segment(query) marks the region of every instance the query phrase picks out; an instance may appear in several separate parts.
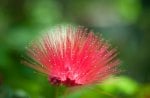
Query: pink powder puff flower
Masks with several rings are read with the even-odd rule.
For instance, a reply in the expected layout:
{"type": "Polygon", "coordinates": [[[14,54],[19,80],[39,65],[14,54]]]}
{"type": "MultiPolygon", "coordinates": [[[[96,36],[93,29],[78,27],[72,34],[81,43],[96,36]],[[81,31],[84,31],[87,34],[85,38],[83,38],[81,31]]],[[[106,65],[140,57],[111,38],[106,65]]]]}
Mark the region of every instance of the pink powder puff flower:
{"type": "Polygon", "coordinates": [[[26,64],[36,70],[46,74],[48,77],[50,83],[56,85],[76,86],[79,85],[86,85],[100,82],[109,76],[114,75],[117,71],[118,73],[117,68],[119,61],[116,57],[116,50],[111,48],[110,47],[106,42],[102,40],[102,38],[96,35],[91,31],[88,32],[87,29],[81,27],[65,26],[59,26],[51,30],[42,36],[39,40],[32,43],[27,50],[28,55],[31,59],[31,61],[25,61],[26,64]]]}

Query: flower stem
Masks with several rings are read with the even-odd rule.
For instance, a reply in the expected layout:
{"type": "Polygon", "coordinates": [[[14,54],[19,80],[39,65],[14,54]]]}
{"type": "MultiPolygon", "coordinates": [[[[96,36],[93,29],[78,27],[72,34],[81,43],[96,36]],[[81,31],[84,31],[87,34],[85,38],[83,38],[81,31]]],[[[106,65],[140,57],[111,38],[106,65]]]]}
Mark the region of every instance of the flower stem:
{"type": "MultiPolygon", "coordinates": [[[[59,98],[59,97],[64,98],[62,96],[66,96],[66,94],[65,95],[64,94],[66,91],[68,89],[65,87],[64,86],[55,86],[55,94],[54,94],[54,98],[59,98]]],[[[65,97],[64,97],[65,98],[65,97]]]]}

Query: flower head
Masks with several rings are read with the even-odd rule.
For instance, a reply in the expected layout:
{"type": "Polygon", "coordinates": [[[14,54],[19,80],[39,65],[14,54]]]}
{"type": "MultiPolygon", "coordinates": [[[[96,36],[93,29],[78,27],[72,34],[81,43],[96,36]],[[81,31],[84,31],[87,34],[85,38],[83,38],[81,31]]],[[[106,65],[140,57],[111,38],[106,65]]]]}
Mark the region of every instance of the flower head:
{"type": "Polygon", "coordinates": [[[89,32],[85,29],[81,27],[65,26],[59,26],[54,29],[50,31],[45,34],[36,42],[31,44],[31,45],[28,49],[28,54],[31,59],[32,57],[32,62],[26,62],[28,66],[29,66],[35,69],[48,75],[49,80],[51,84],[58,85],[63,84],[67,86],[85,85],[88,84],[97,83],[101,81],[111,75],[117,72],[116,68],[119,63],[119,61],[116,57],[116,50],[111,48],[110,48],[109,44],[102,40],[102,38],[96,35],[91,31],[89,32]]]}

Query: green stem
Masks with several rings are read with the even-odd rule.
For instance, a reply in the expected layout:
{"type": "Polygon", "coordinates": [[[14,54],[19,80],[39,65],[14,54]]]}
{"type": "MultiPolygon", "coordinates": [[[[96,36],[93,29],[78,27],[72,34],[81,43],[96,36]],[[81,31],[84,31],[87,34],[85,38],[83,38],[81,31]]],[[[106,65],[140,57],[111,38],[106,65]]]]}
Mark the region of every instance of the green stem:
{"type": "Polygon", "coordinates": [[[67,89],[66,87],[62,86],[55,86],[55,91],[54,98],[59,98],[60,96],[64,96],[64,98],[65,98],[66,94],[65,93],[67,89]]]}

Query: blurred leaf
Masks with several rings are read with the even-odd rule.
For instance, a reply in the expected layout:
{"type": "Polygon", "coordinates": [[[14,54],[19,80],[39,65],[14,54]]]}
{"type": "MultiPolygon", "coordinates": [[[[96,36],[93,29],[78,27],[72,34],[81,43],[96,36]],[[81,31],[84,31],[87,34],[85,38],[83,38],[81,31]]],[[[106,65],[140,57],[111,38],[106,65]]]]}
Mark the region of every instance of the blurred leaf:
{"type": "Polygon", "coordinates": [[[115,79],[111,78],[106,80],[105,82],[100,85],[105,91],[117,93],[118,91],[128,95],[132,95],[133,94],[137,91],[138,87],[138,84],[136,82],[129,78],[124,76],[120,76],[122,77],[118,77],[115,79]]]}
{"type": "Polygon", "coordinates": [[[140,0],[118,0],[117,3],[117,8],[122,16],[126,21],[131,22],[131,23],[136,21],[137,20],[139,15],[141,11],[141,5],[140,0]]]}

